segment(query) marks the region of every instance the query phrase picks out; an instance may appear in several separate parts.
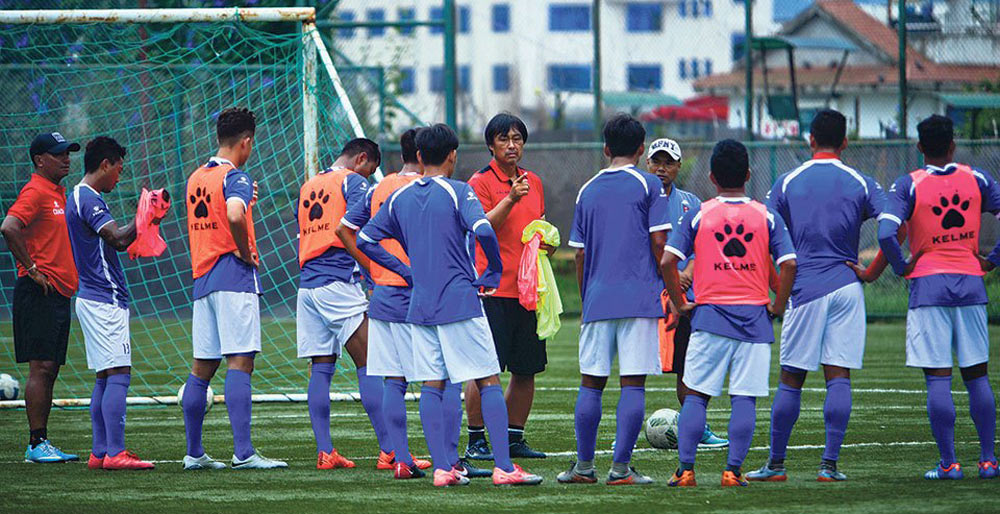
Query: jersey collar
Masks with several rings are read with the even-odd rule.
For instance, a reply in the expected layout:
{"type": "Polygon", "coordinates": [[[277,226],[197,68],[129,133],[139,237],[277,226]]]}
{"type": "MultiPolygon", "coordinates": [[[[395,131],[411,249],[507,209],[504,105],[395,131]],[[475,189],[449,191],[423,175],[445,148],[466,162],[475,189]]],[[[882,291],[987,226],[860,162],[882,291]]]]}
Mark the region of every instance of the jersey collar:
{"type": "Polygon", "coordinates": [[[724,197],[720,195],[716,197],[717,200],[726,203],[747,203],[751,201],[751,199],[745,196],[741,197],[724,197]]]}
{"type": "Polygon", "coordinates": [[[954,162],[945,165],[944,168],[932,165],[926,165],[925,167],[926,171],[930,174],[949,174],[955,171],[955,168],[957,168],[958,164],[954,162]]]}
{"type": "MultiPolygon", "coordinates": [[[[506,183],[512,183],[513,179],[506,176],[500,169],[498,164],[494,158],[489,162],[488,166],[492,171],[494,175],[499,182],[506,183]]],[[[524,171],[519,165],[517,168],[518,175],[522,175],[524,171]]]]}
{"type": "Polygon", "coordinates": [[[235,168],[237,167],[230,160],[216,156],[214,156],[209,159],[209,163],[213,163],[216,165],[221,165],[226,164],[235,168]]]}
{"type": "Polygon", "coordinates": [[[830,152],[817,152],[813,155],[812,160],[841,160],[837,154],[830,152]]]}

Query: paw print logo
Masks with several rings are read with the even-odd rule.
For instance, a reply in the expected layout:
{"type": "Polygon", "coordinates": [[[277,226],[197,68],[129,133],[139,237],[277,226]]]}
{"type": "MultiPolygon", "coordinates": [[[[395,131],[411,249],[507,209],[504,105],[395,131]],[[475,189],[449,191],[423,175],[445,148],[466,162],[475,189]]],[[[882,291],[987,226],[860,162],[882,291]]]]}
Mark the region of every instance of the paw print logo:
{"type": "Polygon", "coordinates": [[[304,200],[302,205],[304,209],[309,209],[308,217],[310,222],[320,219],[323,215],[323,206],[328,202],[330,198],[329,194],[324,194],[324,190],[320,189],[319,191],[312,191],[307,199],[304,200]]]}
{"type": "Polygon", "coordinates": [[[194,216],[197,218],[207,218],[209,214],[208,209],[208,205],[211,201],[210,195],[207,190],[199,187],[195,190],[194,194],[189,196],[189,202],[192,204],[196,204],[194,211],[194,216]]]}
{"type": "Polygon", "coordinates": [[[960,196],[956,193],[950,199],[943,196],[939,198],[940,206],[935,205],[931,210],[936,215],[943,216],[940,221],[943,229],[959,228],[964,226],[965,222],[965,217],[962,212],[967,211],[970,205],[970,200],[961,201],[960,196]]]}
{"type": "Polygon", "coordinates": [[[723,254],[728,257],[744,257],[746,254],[746,247],[743,242],[748,243],[752,241],[754,234],[750,232],[745,232],[744,226],[740,223],[734,230],[729,224],[725,224],[723,228],[723,232],[717,232],[714,234],[717,241],[721,243],[728,239],[723,248],[723,254]]]}

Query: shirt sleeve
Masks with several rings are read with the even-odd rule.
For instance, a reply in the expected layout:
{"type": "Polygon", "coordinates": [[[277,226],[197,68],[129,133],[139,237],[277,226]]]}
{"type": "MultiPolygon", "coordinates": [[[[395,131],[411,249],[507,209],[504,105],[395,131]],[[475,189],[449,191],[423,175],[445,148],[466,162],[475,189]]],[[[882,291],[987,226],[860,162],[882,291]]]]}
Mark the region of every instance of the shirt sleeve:
{"type": "Polygon", "coordinates": [[[769,238],[770,252],[775,261],[778,266],[785,261],[796,258],[795,250],[788,230],[782,217],[778,215],[774,210],[768,209],[769,238]]]}
{"type": "Polygon", "coordinates": [[[81,218],[87,226],[96,233],[99,233],[102,228],[109,223],[115,221],[109,211],[107,204],[99,197],[93,194],[88,193],[80,195],[80,203],[78,207],[81,218]]]}
{"type": "Polygon", "coordinates": [[[33,187],[24,187],[21,191],[14,203],[6,213],[18,219],[26,226],[31,224],[34,220],[39,210],[38,191],[33,187]]]}
{"type": "Polygon", "coordinates": [[[458,207],[460,218],[465,229],[470,232],[475,232],[477,227],[484,223],[490,223],[486,217],[482,203],[471,186],[465,183],[457,182],[459,186],[456,192],[458,199],[458,207]]]}
{"type": "Polygon", "coordinates": [[[569,239],[567,243],[570,247],[579,249],[584,248],[586,239],[585,223],[581,201],[583,200],[582,195],[575,204],[574,211],[573,222],[570,233],[569,239]]]}
{"type": "Polygon", "coordinates": [[[784,181],[785,175],[781,175],[774,183],[771,189],[767,192],[765,203],[768,208],[782,216],[786,206],[786,198],[782,189],[782,185],[784,181]]]}
{"type": "Polygon", "coordinates": [[[350,173],[345,178],[343,182],[343,194],[345,201],[345,210],[350,210],[356,203],[363,202],[366,198],[369,187],[368,181],[363,177],[355,173],[350,173]]]}
{"type": "Polygon", "coordinates": [[[493,199],[486,181],[481,178],[485,174],[480,173],[476,173],[469,179],[468,184],[472,189],[479,200],[484,211],[487,212],[495,207],[497,202],[493,199]]]}
{"type": "Polygon", "coordinates": [[[234,169],[227,172],[223,187],[223,194],[227,202],[231,199],[238,199],[243,203],[244,209],[249,205],[253,198],[253,181],[247,173],[239,169],[234,169]]]}
{"type": "Polygon", "coordinates": [[[868,188],[868,192],[866,196],[864,206],[865,210],[864,215],[864,219],[877,218],[882,215],[886,207],[887,197],[884,190],[878,182],[871,177],[865,177],[868,188]]]}
{"type": "Polygon", "coordinates": [[[540,178],[536,176],[536,183],[537,187],[541,211],[541,216],[544,217],[546,213],[545,198],[544,191],[544,187],[543,183],[540,178]]]}
{"type": "Polygon", "coordinates": [[[697,228],[696,219],[700,211],[700,207],[697,209],[693,209],[684,214],[679,222],[674,226],[669,235],[667,243],[664,250],[676,256],[682,261],[694,253],[694,239],[697,232],[697,228]]]}
{"type": "Polygon", "coordinates": [[[674,220],[670,219],[667,196],[663,189],[662,184],[657,178],[655,181],[647,179],[647,184],[649,184],[647,200],[649,207],[649,233],[670,230],[674,220]]]}
{"type": "Polygon", "coordinates": [[[369,188],[362,201],[354,203],[346,212],[341,221],[344,225],[354,230],[359,230],[371,219],[371,206],[372,198],[375,188],[369,188]]]}
{"type": "Polygon", "coordinates": [[[1000,184],[990,175],[979,170],[974,170],[980,187],[981,197],[981,208],[982,212],[988,212],[998,216],[1000,219],[1000,184]]]}
{"type": "Polygon", "coordinates": [[[358,249],[364,253],[375,262],[404,278],[408,283],[412,284],[410,268],[380,245],[379,241],[389,238],[400,240],[398,226],[394,217],[389,209],[385,208],[380,210],[361,230],[358,235],[358,249]]]}
{"type": "Polygon", "coordinates": [[[887,220],[899,225],[910,218],[913,208],[913,199],[911,194],[912,184],[912,178],[908,175],[903,175],[896,180],[890,188],[886,196],[886,202],[882,213],[878,217],[879,221],[887,220]]]}

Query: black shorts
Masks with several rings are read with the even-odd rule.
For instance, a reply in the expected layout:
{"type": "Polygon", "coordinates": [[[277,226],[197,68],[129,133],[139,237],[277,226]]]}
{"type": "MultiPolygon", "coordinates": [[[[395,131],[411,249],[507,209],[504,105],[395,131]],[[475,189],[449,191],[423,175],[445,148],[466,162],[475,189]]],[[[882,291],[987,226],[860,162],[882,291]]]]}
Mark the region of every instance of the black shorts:
{"type": "Polygon", "coordinates": [[[691,333],[691,324],[689,316],[681,316],[674,333],[673,342],[673,368],[667,373],[674,373],[683,376],[684,372],[684,367],[689,340],[691,333]]]}
{"type": "Polygon", "coordinates": [[[21,363],[34,360],[45,361],[53,361],[61,365],[65,364],[70,326],[70,299],[56,292],[45,295],[42,288],[28,276],[17,278],[14,288],[12,306],[13,332],[16,362],[21,363]]]}
{"type": "Polygon", "coordinates": [[[547,361],[545,342],[538,339],[536,312],[525,309],[516,298],[500,298],[486,297],[482,302],[492,333],[501,370],[509,370],[512,374],[525,375],[533,375],[544,371],[547,361]]]}

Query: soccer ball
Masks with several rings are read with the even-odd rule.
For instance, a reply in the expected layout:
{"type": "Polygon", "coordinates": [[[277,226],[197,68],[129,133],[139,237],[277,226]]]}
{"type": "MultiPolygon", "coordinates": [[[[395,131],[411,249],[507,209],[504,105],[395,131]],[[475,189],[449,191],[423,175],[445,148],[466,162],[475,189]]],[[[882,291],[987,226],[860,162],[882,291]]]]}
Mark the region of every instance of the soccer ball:
{"type": "Polygon", "coordinates": [[[646,421],[645,426],[645,433],[647,440],[653,448],[666,449],[677,449],[677,430],[679,415],[677,411],[667,408],[656,410],[646,421]]]}
{"type": "Polygon", "coordinates": [[[0,400],[16,400],[19,395],[19,384],[17,380],[8,374],[0,374],[0,400]]]}
{"type": "MultiPolygon", "coordinates": [[[[205,411],[206,413],[211,410],[213,403],[214,397],[214,393],[211,387],[208,385],[206,392],[206,404],[205,411]]],[[[177,395],[177,404],[183,408],[182,403],[183,396],[186,384],[186,383],[179,388],[177,395]]]]}

